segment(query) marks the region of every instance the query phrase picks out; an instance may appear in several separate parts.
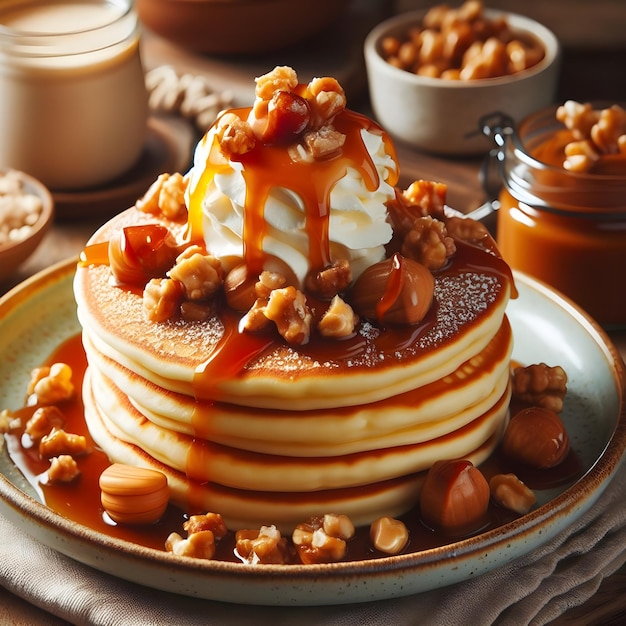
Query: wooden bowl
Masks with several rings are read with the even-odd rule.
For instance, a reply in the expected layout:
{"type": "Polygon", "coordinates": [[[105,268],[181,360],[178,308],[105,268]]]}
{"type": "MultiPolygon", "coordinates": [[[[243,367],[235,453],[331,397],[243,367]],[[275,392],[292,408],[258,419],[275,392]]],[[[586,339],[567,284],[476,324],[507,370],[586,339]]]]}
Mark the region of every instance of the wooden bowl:
{"type": "Polygon", "coordinates": [[[40,199],[42,204],[41,211],[37,220],[30,228],[30,232],[24,238],[0,244],[0,282],[7,278],[36,250],[52,222],[54,213],[54,202],[50,192],[42,183],[27,174],[14,170],[0,169],[0,177],[4,176],[10,171],[16,173],[21,183],[23,192],[35,195],[40,199]]]}
{"type": "Polygon", "coordinates": [[[135,7],[141,22],[153,32],[184,48],[197,52],[221,55],[239,55],[261,53],[288,47],[312,37],[338,19],[346,10],[350,0],[136,0],[135,7]]]}

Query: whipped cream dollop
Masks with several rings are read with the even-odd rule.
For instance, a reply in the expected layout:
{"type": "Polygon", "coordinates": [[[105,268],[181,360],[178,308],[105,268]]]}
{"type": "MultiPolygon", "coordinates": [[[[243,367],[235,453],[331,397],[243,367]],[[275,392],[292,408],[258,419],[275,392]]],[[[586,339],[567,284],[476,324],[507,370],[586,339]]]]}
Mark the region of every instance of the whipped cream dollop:
{"type": "Polygon", "coordinates": [[[204,240],[208,251],[221,259],[226,268],[233,267],[246,258],[246,247],[257,244],[263,255],[263,269],[285,273],[287,267],[298,288],[302,285],[308,272],[322,268],[312,266],[312,249],[321,242],[311,240],[326,236],[331,262],[344,259],[348,260],[355,280],[367,267],[385,258],[385,246],[392,238],[392,229],[387,220],[386,202],[395,197],[394,186],[398,176],[398,165],[390,143],[381,130],[362,116],[353,113],[343,122],[347,126],[359,126],[348,134],[348,141],[361,143],[356,150],[344,150],[336,166],[327,162],[281,163],[280,167],[269,168],[264,173],[262,166],[227,157],[217,149],[216,128],[210,129],[196,147],[193,166],[188,174],[186,201],[191,214],[200,214],[204,240]],[[322,235],[310,226],[314,219],[328,219],[322,235]],[[306,187],[320,190],[316,201],[311,201],[310,194],[300,192],[306,187]],[[246,213],[254,212],[263,222],[249,220],[246,213]],[[255,182],[251,182],[251,169],[256,169],[255,182]],[[264,193],[259,194],[257,188],[265,186],[264,193]],[[363,161],[370,161],[365,168],[363,161]]]}

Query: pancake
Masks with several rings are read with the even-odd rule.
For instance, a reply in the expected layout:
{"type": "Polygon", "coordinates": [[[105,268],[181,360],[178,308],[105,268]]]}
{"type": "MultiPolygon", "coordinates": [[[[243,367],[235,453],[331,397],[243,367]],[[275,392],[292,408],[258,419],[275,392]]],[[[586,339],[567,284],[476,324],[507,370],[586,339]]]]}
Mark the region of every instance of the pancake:
{"type": "Polygon", "coordinates": [[[366,524],[384,515],[401,515],[416,505],[425,472],[438,460],[464,458],[480,464],[494,451],[507,423],[511,393],[510,366],[513,339],[505,308],[515,291],[511,273],[488,234],[474,222],[449,215],[440,185],[420,181],[404,191],[397,190],[398,166],[389,136],[372,121],[344,108],[343,92],[333,79],[299,86],[291,72],[281,68],[258,81],[258,101],[251,107],[225,112],[198,144],[191,171],[165,188],[169,176],[160,177],[142,200],[101,227],[89,240],[76,271],[74,290],[88,364],[83,389],[86,422],[94,439],[112,461],[156,469],[166,474],[173,501],[190,513],[216,511],[234,528],[274,524],[287,531],[309,517],[330,512],[347,514],[355,524],[366,524]],[[293,105],[274,113],[265,93],[268,83],[293,105]],[[287,123],[266,120],[289,109],[287,123]]]}

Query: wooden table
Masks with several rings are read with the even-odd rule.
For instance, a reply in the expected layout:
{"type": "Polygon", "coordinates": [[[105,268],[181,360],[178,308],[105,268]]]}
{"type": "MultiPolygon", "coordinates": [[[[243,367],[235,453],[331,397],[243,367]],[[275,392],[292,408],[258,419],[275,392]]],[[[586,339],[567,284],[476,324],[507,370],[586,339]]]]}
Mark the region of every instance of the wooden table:
{"type": "MultiPolygon", "coordinates": [[[[466,213],[481,205],[486,199],[478,175],[482,159],[447,159],[420,153],[400,143],[397,147],[402,172],[401,185],[419,178],[436,180],[448,184],[448,204],[466,213]]],[[[626,84],[616,80],[607,83],[606,76],[620,77],[626,64],[626,49],[610,52],[566,51],[560,93],[562,98],[594,99],[600,97],[616,100],[626,100],[626,84]]],[[[261,63],[266,62],[266,68],[271,69],[268,58],[257,60],[247,65],[239,61],[234,64],[187,53],[146,32],[143,50],[146,69],[167,63],[182,71],[206,74],[215,80],[216,88],[232,88],[243,99],[261,63]]],[[[78,255],[88,237],[108,217],[101,212],[90,214],[90,206],[84,206],[81,215],[57,220],[34,255],[0,286],[0,294],[41,270],[55,263],[78,255]]],[[[583,605],[565,613],[555,624],[581,624],[618,623],[626,621],[626,571],[625,567],[604,582],[594,597],[583,605]]],[[[359,45],[345,49],[345,54],[338,60],[327,54],[324,61],[332,66],[327,70],[349,84],[350,106],[367,110],[367,99],[359,45]]],[[[56,624],[61,622],[0,588],[0,619],[3,623],[56,624]]],[[[170,124],[179,158],[185,155],[190,159],[195,134],[190,126],[182,127],[179,119],[166,119],[164,123],[170,124]]],[[[626,334],[614,335],[622,354],[626,354],[626,334]]],[[[107,211],[112,213],[125,209],[125,205],[115,206],[114,201],[107,211]]],[[[357,37],[368,29],[365,22],[356,32],[357,37]]]]}

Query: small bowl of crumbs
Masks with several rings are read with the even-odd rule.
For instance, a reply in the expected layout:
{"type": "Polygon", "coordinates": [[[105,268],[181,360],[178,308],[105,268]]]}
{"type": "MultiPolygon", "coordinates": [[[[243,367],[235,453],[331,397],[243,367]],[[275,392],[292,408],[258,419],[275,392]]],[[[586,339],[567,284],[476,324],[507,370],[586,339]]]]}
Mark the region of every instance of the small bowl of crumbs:
{"type": "Polygon", "coordinates": [[[25,173],[11,169],[0,169],[0,282],[8,278],[37,248],[52,222],[54,211],[54,202],[49,190],[39,181],[25,173]]]}
{"type": "Polygon", "coordinates": [[[479,129],[479,119],[489,113],[500,110],[516,121],[553,103],[558,82],[560,44],[553,33],[535,21],[520,15],[486,8],[481,0],[466,0],[456,8],[443,4],[433,6],[427,10],[401,13],[381,23],[370,32],[363,44],[371,102],[375,116],[384,128],[402,142],[424,151],[442,155],[457,156],[487,153],[489,146],[479,129]]]}

